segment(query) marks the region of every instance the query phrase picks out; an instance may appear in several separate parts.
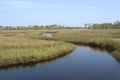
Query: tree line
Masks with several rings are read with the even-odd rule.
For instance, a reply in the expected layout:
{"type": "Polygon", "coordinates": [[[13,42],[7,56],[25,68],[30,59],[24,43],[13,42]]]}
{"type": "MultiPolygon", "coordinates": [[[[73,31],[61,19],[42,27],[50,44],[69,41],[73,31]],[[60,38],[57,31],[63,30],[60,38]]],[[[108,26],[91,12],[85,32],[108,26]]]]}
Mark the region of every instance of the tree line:
{"type": "Polygon", "coordinates": [[[55,24],[49,25],[35,25],[31,26],[33,25],[23,26],[0,26],[0,30],[4,29],[2,30],[6,29],[4,30],[31,30],[44,29],[120,29],[120,21],[117,20],[116,22],[112,23],[95,23],[91,24],[89,23],[84,25],[84,27],[76,26],[78,27],[74,26],[75,27],[71,26],[68,26],[55,24]]]}
{"type": "Polygon", "coordinates": [[[53,25],[35,25],[31,26],[33,25],[23,26],[0,26],[0,30],[32,30],[45,29],[80,29],[84,27],[82,27],[76,26],[78,27],[74,26],[75,27],[71,26],[68,26],[55,24],[51,24],[53,25]]]}
{"type": "Polygon", "coordinates": [[[86,24],[85,23],[84,28],[91,29],[120,29],[120,21],[117,20],[116,22],[112,23],[98,23],[100,24],[96,23],[90,24],[86,24]]]}
{"type": "Polygon", "coordinates": [[[65,28],[65,26],[64,25],[60,25],[54,24],[52,25],[44,25],[46,26],[42,25],[35,25],[31,26],[33,25],[23,26],[0,26],[0,29],[11,30],[30,30],[28,29],[32,30],[30,29],[36,29],[34,30],[39,29],[58,29],[65,28]]]}

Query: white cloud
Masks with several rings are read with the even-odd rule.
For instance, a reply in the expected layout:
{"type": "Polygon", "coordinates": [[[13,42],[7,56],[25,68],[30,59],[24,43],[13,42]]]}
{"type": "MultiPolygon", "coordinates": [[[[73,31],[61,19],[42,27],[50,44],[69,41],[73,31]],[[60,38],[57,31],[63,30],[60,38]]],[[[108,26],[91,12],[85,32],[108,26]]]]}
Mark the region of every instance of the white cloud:
{"type": "Polygon", "coordinates": [[[0,5],[1,3],[0,8],[28,8],[33,7],[34,3],[33,5],[33,2],[28,1],[16,0],[2,0],[4,1],[0,1],[0,5]]]}

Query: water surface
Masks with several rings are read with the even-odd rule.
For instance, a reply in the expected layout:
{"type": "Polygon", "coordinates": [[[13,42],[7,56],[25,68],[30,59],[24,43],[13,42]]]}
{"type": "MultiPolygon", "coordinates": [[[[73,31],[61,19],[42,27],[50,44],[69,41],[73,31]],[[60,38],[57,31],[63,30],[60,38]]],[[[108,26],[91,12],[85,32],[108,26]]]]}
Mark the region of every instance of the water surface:
{"type": "Polygon", "coordinates": [[[42,36],[48,37],[52,37],[54,35],[51,33],[43,33],[42,36]]]}
{"type": "Polygon", "coordinates": [[[120,66],[119,62],[116,61],[114,57],[113,57],[105,51],[96,51],[88,47],[80,46],[78,46],[74,51],[67,55],[61,58],[56,59],[52,61],[43,63],[39,63],[34,65],[21,66],[17,67],[13,67],[9,69],[1,69],[0,72],[0,80],[120,80],[120,66]]]}

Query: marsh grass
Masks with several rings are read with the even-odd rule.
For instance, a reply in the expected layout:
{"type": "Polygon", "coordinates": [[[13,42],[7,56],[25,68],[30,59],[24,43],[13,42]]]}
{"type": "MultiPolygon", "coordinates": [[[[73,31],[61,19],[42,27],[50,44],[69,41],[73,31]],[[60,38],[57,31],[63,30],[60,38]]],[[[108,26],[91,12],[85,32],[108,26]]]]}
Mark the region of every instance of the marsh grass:
{"type": "Polygon", "coordinates": [[[75,48],[75,45],[69,43],[71,43],[84,45],[88,45],[93,47],[97,47],[103,49],[109,50],[114,57],[118,60],[120,61],[120,39],[119,41],[120,33],[119,35],[120,31],[119,29],[98,29],[100,30],[94,29],[57,29],[53,30],[1,30],[0,33],[0,66],[3,66],[17,64],[22,64],[26,63],[39,61],[51,59],[58,57],[67,53],[75,48]],[[47,32],[51,33],[55,36],[49,37],[47,37],[41,36],[39,35],[47,32]],[[18,33],[23,33],[25,34],[21,36],[17,36],[18,33]],[[13,35],[11,36],[5,36],[7,35],[13,35]]]}
{"type": "Polygon", "coordinates": [[[97,47],[100,48],[105,49],[111,52],[112,55],[118,60],[120,60],[120,38],[119,40],[120,36],[120,30],[118,29],[69,29],[65,30],[66,29],[62,30],[61,30],[52,37],[48,38],[49,37],[44,37],[36,36],[30,37],[33,39],[39,39],[52,40],[61,41],[77,44],[84,45],[88,45],[93,47],[97,47]]]}
{"type": "Polygon", "coordinates": [[[22,64],[30,62],[33,62],[47,60],[52,59],[60,56],[66,54],[74,49],[76,47],[73,44],[61,42],[55,41],[50,41],[42,40],[30,39],[28,36],[28,32],[26,35],[22,37],[14,36],[15,37],[11,36],[7,37],[5,36],[0,37],[0,66],[4,66],[18,64],[22,64]],[[26,36],[27,34],[27,38],[26,36]]]}

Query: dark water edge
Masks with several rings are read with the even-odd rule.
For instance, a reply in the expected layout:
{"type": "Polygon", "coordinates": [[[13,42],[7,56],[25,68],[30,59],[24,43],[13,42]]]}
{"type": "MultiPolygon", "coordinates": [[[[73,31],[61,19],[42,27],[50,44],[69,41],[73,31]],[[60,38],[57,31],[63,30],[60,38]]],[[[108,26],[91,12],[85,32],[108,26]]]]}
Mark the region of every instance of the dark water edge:
{"type": "Polygon", "coordinates": [[[36,62],[38,63],[33,63],[22,65],[13,66],[6,68],[1,68],[0,71],[0,80],[120,80],[120,64],[114,57],[104,50],[102,51],[97,49],[93,49],[87,46],[78,46],[74,51],[67,55],[56,59],[51,61],[41,62],[43,63],[36,62]]]}
{"type": "Polygon", "coordinates": [[[34,61],[26,63],[14,64],[10,65],[0,66],[0,70],[7,70],[15,68],[24,67],[22,68],[27,67],[33,67],[38,64],[43,64],[51,62],[56,60],[60,58],[64,58],[65,56],[69,55],[70,52],[73,52],[71,51],[68,53],[66,53],[62,55],[60,55],[57,57],[45,60],[38,61],[34,61]]]}

